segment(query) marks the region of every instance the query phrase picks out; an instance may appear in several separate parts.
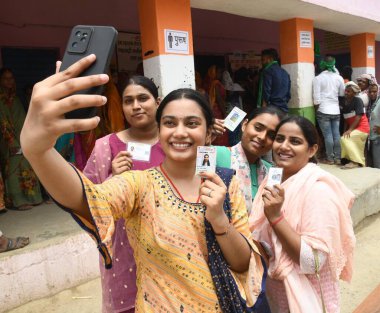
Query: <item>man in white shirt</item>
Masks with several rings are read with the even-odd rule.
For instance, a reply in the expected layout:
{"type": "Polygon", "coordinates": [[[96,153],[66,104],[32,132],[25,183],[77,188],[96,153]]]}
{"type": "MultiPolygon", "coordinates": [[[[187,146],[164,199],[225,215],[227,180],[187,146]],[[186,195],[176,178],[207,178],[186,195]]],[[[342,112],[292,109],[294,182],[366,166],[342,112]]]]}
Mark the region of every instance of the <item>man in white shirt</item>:
{"type": "Polygon", "coordinates": [[[320,62],[320,67],[323,71],[313,79],[313,100],[316,111],[317,122],[323,134],[326,152],[326,159],[322,163],[331,164],[340,164],[341,155],[340,138],[339,128],[340,118],[340,112],[338,96],[344,96],[344,92],[345,88],[343,79],[337,72],[335,65],[335,59],[331,56],[327,56],[320,62]]]}

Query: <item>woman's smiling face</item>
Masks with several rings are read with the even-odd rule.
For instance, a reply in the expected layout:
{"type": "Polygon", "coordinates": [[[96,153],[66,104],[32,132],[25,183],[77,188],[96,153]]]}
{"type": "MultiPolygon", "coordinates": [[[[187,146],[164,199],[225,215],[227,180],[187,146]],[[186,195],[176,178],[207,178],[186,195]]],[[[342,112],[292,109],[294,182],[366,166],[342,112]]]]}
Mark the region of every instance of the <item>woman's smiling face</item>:
{"type": "Polygon", "coordinates": [[[195,101],[184,98],[183,97],[182,99],[174,100],[168,103],[163,110],[160,122],[160,142],[167,159],[179,162],[196,162],[197,146],[202,146],[210,144],[211,136],[211,130],[207,128],[206,120],[201,108],[195,101]]]}
{"type": "Polygon", "coordinates": [[[317,151],[318,147],[317,145],[310,146],[301,129],[295,122],[290,122],[283,124],[278,130],[273,145],[273,156],[276,166],[284,168],[284,180],[295,174],[307,164],[317,151]]]}
{"type": "Polygon", "coordinates": [[[123,91],[123,109],[124,115],[129,124],[133,127],[142,128],[146,127],[155,122],[155,117],[159,101],[157,101],[149,91],[145,88],[139,85],[135,84],[131,84],[123,91]]]}
{"type": "Polygon", "coordinates": [[[279,117],[277,115],[266,113],[262,113],[252,119],[248,123],[247,119],[242,126],[243,135],[242,133],[241,143],[246,155],[248,160],[260,157],[266,154],[272,147],[273,142],[275,135],[275,130],[280,121],[279,117]]]}

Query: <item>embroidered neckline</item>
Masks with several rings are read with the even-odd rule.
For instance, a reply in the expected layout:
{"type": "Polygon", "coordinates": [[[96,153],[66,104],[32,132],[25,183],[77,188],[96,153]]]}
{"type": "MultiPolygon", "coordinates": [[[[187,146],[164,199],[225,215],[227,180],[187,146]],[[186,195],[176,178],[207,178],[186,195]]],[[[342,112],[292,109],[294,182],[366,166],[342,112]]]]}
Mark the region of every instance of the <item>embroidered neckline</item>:
{"type": "Polygon", "coordinates": [[[157,167],[150,170],[151,172],[155,171],[158,175],[159,173],[159,177],[156,177],[158,176],[154,174],[154,178],[156,179],[158,178],[161,180],[159,181],[161,185],[164,184],[166,189],[169,191],[176,200],[184,204],[190,205],[196,207],[202,207],[203,205],[204,204],[200,203],[189,202],[178,197],[171,187],[166,178],[161,171],[157,168],[157,167]]]}

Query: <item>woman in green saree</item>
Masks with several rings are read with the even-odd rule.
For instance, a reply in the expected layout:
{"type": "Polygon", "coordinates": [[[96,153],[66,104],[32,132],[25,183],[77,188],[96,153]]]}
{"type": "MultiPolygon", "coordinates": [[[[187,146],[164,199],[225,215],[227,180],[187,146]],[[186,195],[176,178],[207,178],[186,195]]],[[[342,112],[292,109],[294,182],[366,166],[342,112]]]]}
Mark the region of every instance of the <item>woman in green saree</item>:
{"type": "Polygon", "coordinates": [[[41,194],[40,185],[36,176],[30,165],[23,155],[20,145],[20,134],[25,118],[25,113],[21,102],[16,95],[15,79],[11,70],[6,68],[0,69],[0,162],[5,188],[5,202],[7,207],[22,210],[29,209],[43,201],[41,194]]]}

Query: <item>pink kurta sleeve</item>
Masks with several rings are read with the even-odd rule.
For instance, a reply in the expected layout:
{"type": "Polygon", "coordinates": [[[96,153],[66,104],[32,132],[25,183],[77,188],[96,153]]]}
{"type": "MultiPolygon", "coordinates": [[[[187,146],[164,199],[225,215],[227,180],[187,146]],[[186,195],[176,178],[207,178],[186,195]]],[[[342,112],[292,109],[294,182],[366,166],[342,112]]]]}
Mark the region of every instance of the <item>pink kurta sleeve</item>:
{"type": "Polygon", "coordinates": [[[101,138],[96,141],[95,146],[91,154],[83,171],[83,174],[88,178],[94,183],[100,184],[107,179],[112,175],[112,157],[110,144],[109,139],[111,135],[106,136],[101,138]]]}
{"type": "MultiPolygon", "coordinates": [[[[300,273],[305,274],[314,274],[316,270],[315,264],[316,264],[314,255],[313,250],[305,241],[301,239],[300,260],[300,273]]],[[[320,268],[322,268],[327,258],[327,253],[317,250],[319,260],[319,264],[320,268]]]]}

